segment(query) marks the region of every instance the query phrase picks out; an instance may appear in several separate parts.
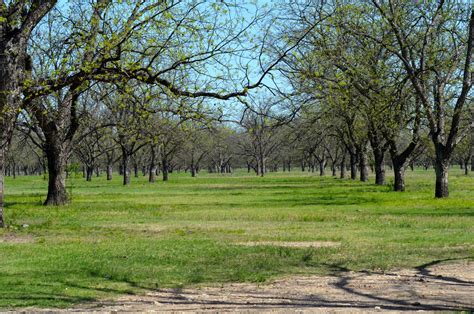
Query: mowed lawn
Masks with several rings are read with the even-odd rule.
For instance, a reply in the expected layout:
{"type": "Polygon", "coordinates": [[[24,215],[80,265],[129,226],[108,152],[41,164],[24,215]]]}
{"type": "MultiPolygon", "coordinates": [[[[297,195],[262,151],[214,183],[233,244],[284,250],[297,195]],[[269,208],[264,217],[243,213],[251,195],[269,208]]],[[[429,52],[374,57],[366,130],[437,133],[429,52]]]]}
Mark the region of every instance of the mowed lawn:
{"type": "Polygon", "coordinates": [[[86,183],[80,176],[68,181],[73,200],[71,205],[57,208],[40,206],[46,195],[46,181],[41,177],[20,177],[6,180],[6,222],[10,227],[0,231],[0,279],[0,308],[31,306],[66,307],[81,302],[113,298],[120,294],[143,293],[148,289],[243,281],[262,282],[278,276],[296,274],[326,274],[346,270],[387,270],[413,267],[439,260],[453,260],[474,258],[474,175],[466,177],[456,166],[450,173],[450,199],[434,200],[434,172],[421,170],[407,171],[407,193],[390,192],[389,187],[298,172],[269,174],[264,179],[244,172],[228,175],[202,173],[195,179],[184,173],[172,173],[169,182],[148,183],[146,177],[133,178],[131,187],[123,187],[118,175],[109,183],[103,176],[86,183]],[[260,245],[247,247],[241,243],[259,241],[333,241],[341,244],[335,247],[313,248],[292,248],[260,245]]]}

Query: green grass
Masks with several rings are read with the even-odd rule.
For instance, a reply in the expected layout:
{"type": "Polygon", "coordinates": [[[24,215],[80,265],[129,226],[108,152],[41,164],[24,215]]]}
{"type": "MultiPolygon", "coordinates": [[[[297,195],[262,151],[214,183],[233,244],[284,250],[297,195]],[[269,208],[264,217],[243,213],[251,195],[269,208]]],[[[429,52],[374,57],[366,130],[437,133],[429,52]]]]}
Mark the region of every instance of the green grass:
{"type": "Polygon", "coordinates": [[[71,180],[73,203],[65,207],[43,207],[47,183],[40,177],[20,177],[6,181],[6,221],[10,228],[0,231],[0,237],[24,239],[23,243],[0,243],[0,307],[46,306],[65,307],[76,303],[114,297],[127,293],[144,293],[146,289],[239,281],[261,282],[277,276],[293,274],[329,274],[339,269],[362,270],[383,270],[412,267],[438,260],[474,258],[474,176],[465,177],[457,168],[450,173],[450,199],[436,200],[433,196],[434,173],[421,170],[407,172],[407,193],[390,192],[388,187],[297,172],[287,173],[273,173],[262,179],[242,172],[227,176],[204,174],[192,179],[188,174],[172,174],[170,182],[149,184],[144,177],[133,180],[131,187],[122,187],[118,176],[108,183],[103,176],[87,183],[81,178],[71,180]],[[287,248],[264,246],[242,247],[235,243],[249,241],[338,241],[341,246],[328,248],[287,248]]]}

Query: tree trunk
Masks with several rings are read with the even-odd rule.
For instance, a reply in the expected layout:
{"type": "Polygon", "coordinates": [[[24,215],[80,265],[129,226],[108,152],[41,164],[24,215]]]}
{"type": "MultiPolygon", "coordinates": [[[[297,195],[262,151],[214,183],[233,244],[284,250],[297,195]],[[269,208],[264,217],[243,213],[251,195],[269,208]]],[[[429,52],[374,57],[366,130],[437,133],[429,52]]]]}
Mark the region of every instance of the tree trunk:
{"type": "Polygon", "coordinates": [[[150,165],[149,170],[149,176],[148,180],[150,183],[154,183],[156,180],[156,165],[150,165]]]}
{"type": "Polygon", "coordinates": [[[325,159],[321,159],[323,160],[319,161],[319,172],[320,176],[325,176],[325,171],[326,161],[325,159]]]}
{"type": "Polygon", "coordinates": [[[153,143],[150,146],[151,150],[149,167],[148,168],[148,180],[150,183],[154,183],[156,180],[156,175],[157,167],[155,162],[156,156],[156,154],[153,143]]]}
{"type": "Polygon", "coordinates": [[[368,180],[368,165],[367,154],[366,149],[363,148],[359,157],[360,179],[360,181],[365,182],[369,181],[368,180]]]}
{"type": "Polygon", "coordinates": [[[89,166],[87,166],[86,169],[86,181],[90,182],[92,178],[93,172],[93,167],[89,166]]]}
{"type": "Polygon", "coordinates": [[[351,178],[352,180],[356,180],[357,178],[357,158],[356,154],[352,153],[351,155],[350,153],[350,160],[351,178]]]}
{"type": "Polygon", "coordinates": [[[445,198],[449,196],[448,181],[448,166],[443,164],[439,164],[437,161],[435,164],[436,180],[435,197],[438,198],[445,198]]]}
{"type": "Polygon", "coordinates": [[[394,179],[394,191],[405,191],[405,168],[404,164],[396,161],[393,161],[394,179]]]}
{"type": "Polygon", "coordinates": [[[123,181],[123,185],[130,185],[130,157],[124,148],[123,150],[122,148],[122,167],[123,181]]]}
{"type": "Polygon", "coordinates": [[[4,185],[4,170],[5,151],[6,151],[4,146],[1,146],[0,149],[0,228],[2,228],[6,225],[4,223],[3,212],[3,205],[4,185]]]}
{"type": "Polygon", "coordinates": [[[473,171],[474,173],[474,109],[471,109],[471,117],[470,142],[470,155],[471,167],[470,165],[471,171],[473,171]]]}
{"type": "Polygon", "coordinates": [[[168,178],[169,171],[168,160],[165,158],[163,158],[162,161],[162,175],[163,181],[168,181],[169,177],[168,178]]]}
{"type": "Polygon", "coordinates": [[[445,198],[449,196],[448,181],[449,159],[445,157],[445,155],[441,148],[436,147],[436,156],[434,166],[436,175],[435,198],[445,198]]]}
{"type": "Polygon", "coordinates": [[[69,200],[66,189],[66,179],[65,174],[68,151],[62,144],[68,144],[59,141],[58,137],[51,138],[46,136],[45,151],[48,163],[48,173],[49,177],[48,186],[48,193],[44,205],[49,205],[58,206],[67,204],[69,200]]]}
{"type": "Polygon", "coordinates": [[[107,165],[106,169],[107,175],[107,179],[108,181],[112,180],[113,176],[113,169],[112,165],[108,164],[110,165],[107,165]]]}
{"type": "Polygon", "coordinates": [[[260,176],[263,177],[264,177],[264,176],[266,172],[266,160],[265,160],[266,158],[262,156],[260,156],[260,176]]]}
{"type": "Polygon", "coordinates": [[[137,164],[134,164],[134,177],[137,178],[139,177],[139,168],[137,164]]]}
{"type": "Polygon", "coordinates": [[[374,150],[375,169],[375,173],[376,177],[375,182],[378,185],[384,185],[385,183],[385,170],[384,168],[385,152],[376,151],[374,150]]]}
{"type": "Polygon", "coordinates": [[[345,157],[346,159],[345,155],[343,155],[340,165],[340,178],[343,179],[345,178],[346,167],[345,162],[345,157]]]}
{"type": "MultiPolygon", "coordinates": [[[[8,25],[8,19],[0,20],[0,227],[4,227],[3,208],[4,182],[6,155],[8,151],[9,145],[17,115],[23,102],[23,94],[22,87],[24,83],[29,77],[31,72],[26,70],[31,67],[31,62],[27,52],[28,36],[19,31],[11,32],[12,27],[8,25]]],[[[6,13],[5,1],[1,1],[0,6],[4,6],[0,9],[3,18],[6,13]]],[[[30,22],[36,23],[33,16],[30,22]]]]}
{"type": "Polygon", "coordinates": [[[465,160],[464,163],[464,173],[465,175],[469,175],[469,160],[465,160]]]}

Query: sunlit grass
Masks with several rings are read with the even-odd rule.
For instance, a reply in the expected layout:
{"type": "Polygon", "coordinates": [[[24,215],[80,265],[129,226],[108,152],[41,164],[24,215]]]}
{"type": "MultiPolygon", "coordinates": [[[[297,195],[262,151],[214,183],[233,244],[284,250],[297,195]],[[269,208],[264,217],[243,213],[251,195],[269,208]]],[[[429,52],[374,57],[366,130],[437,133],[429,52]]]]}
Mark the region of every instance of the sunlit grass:
{"type": "Polygon", "coordinates": [[[79,177],[68,180],[73,200],[72,205],[57,208],[40,206],[46,194],[46,181],[41,177],[19,177],[6,182],[6,221],[10,228],[0,231],[1,238],[15,239],[0,243],[0,307],[30,306],[69,306],[74,303],[110,297],[125,293],[141,293],[145,289],[202,283],[207,284],[235,281],[264,281],[279,275],[290,274],[330,273],[339,268],[377,270],[411,267],[436,260],[474,257],[474,176],[465,177],[459,169],[453,169],[450,178],[451,198],[437,201],[433,196],[434,174],[421,170],[407,173],[407,193],[390,192],[388,187],[297,172],[287,173],[272,173],[263,179],[241,172],[231,175],[212,175],[203,173],[197,178],[191,178],[188,173],[172,174],[171,181],[149,184],[145,177],[133,178],[131,187],[122,187],[118,175],[109,183],[103,176],[88,183],[79,177]],[[323,248],[291,248],[235,245],[247,241],[336,241],[340,246],[323,248]]]}

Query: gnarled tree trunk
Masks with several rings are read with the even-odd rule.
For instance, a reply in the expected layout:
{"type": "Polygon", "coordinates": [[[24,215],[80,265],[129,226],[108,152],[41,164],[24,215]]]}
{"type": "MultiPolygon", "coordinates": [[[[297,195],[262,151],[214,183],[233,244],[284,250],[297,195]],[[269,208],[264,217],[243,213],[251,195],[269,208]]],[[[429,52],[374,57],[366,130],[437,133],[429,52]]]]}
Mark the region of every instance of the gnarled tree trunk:
{"type": "Polygon", "coordinates": [[[444,198],[449,196],[448,182],[448,178],[449,162],[450,162],[449,155],[445,153],[443,147],[441,147],[438,144],[435,148],[436,156],[434,166],[436,175],[435,196],[437,198],[444,198]]]}
{"type": "Polygon", "coordinates": [[[48,163],[48,193],[44,205],[49,205],[58,206],[67,204],[69,200],[66,188],[66,169],[68,154],[69,152],[67,146],[69,144],[62,141],[53,132],[46,135],[45,151],[48,163]]]}
{"type": "MultiPolygon", "coordinates": [[[[21,87],[28,74],[26,70],[30,65],[29,57],[26,51],[27,38],[23,38],[22,35],[30,35],[26,34],[9,32],[10,27],[7,19],[0,21],[0,228],[4,226],[3,210],[5,165],[6,159],[6,155],[16,119],[16,116],[22,104],[22,91],[21,87]]],[[[5,17],[0,14],[0,18],[5,17]]]]}
{"type": "Polygon", "coordinates": [[[405,164],[397,161],[393,161],[394,181],[394,191],[405,191],[405,164]]]}

